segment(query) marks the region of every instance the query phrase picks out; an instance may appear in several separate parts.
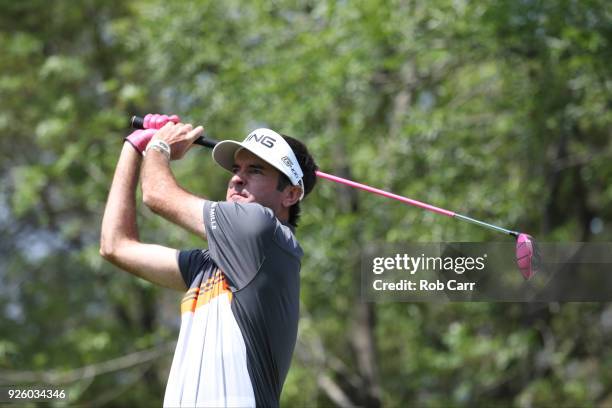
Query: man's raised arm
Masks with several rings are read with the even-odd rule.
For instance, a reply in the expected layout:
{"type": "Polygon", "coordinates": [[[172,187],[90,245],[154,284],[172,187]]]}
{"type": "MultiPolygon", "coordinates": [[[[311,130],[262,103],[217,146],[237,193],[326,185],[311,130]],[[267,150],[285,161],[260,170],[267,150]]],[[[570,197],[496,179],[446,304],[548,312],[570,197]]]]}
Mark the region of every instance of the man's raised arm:
{"type": "MultiPolygon", "coordinates": [[[[135,194],[142,155],[137,150],[137,145],[128,139],[131,144],[124,143],[112,183],[103,218],[101,230],[100,253],[104,258],[119,267],[135,275],[161,286],[184,291],[186,287],[179,270],[177,255],[177,250],[158,245],[140,243],[136,221],[136,211],[135,194]]],[[[136,131],[140,132],[152,132],[148,135],[149,139],[153,131],[136,131]]]]}
{"type": "Polygon", "coordinates": [[[203,128],[199,126],[194,129],[190,124],[168,122],[155,135],[145,157],[142,172],[142,179],[143,201],[151,210],[172,222],[197,235],[206,239],[203,216],[204,199],[194,195],[179,186],[170,169],[169,164],[170,159],[174,160],[182,158],[197,137],[203,132],[203,128]]]}

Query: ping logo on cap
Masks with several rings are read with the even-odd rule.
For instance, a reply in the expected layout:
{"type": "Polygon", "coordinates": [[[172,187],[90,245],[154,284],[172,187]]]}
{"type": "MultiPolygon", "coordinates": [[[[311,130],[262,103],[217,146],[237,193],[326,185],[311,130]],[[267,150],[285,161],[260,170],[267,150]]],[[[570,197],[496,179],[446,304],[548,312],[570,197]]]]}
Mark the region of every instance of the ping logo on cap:
{"type": "Polygon", "coordinates": [[[277,140],[272,137],[267,135],[258,135],[255,133],[251,133],[244,142],[251,142],[249,141],[253,140],[256,142],[258,142],[264,146],[269,148],[273,148],[276,141],[277,140]]]}

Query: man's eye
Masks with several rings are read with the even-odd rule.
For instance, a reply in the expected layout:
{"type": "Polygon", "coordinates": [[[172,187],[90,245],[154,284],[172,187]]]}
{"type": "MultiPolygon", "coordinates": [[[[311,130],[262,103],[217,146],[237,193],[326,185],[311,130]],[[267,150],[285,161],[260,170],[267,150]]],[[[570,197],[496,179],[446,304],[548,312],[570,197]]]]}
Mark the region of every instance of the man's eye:
{"type": "Polygon", "coordinates": [[[263,173],[260,169],[252,168],[250,172],[253,174],[263,174],[263,173]]]}

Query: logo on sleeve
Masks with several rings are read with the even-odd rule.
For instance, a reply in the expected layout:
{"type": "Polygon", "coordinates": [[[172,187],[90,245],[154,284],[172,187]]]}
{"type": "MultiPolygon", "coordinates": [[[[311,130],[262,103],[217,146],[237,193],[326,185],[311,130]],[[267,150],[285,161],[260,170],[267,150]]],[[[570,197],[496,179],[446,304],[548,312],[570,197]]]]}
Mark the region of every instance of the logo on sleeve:
{"type": "Polygon", "coordinates": [[[213,229],[214,231],[217,227],[216,218],[216,208],[218,203],[216,202],[214,202],[211,206],[211,208],[209,214],[209,219],[212,231],[213,229]]]}

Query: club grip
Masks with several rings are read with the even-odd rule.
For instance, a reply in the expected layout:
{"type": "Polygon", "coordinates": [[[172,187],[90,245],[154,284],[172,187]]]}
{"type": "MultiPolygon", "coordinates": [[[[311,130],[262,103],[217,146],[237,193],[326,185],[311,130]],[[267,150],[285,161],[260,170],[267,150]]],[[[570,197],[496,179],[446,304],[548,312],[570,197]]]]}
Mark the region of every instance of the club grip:
{"type": "MultiPolygon", "coordinates": [[[[201,136],[193,142],[204,147],[213,148],[218,142],[218,141],[201,136]]],[[[137,129],[144,129],[144,118],[137,116],[132,116],[130,120],[130,127],[137,129]]]]}

